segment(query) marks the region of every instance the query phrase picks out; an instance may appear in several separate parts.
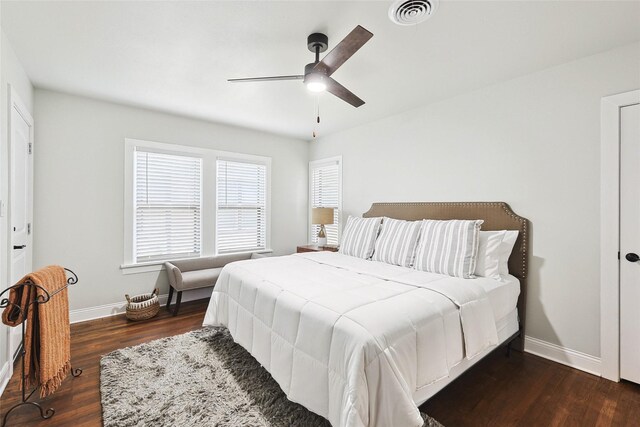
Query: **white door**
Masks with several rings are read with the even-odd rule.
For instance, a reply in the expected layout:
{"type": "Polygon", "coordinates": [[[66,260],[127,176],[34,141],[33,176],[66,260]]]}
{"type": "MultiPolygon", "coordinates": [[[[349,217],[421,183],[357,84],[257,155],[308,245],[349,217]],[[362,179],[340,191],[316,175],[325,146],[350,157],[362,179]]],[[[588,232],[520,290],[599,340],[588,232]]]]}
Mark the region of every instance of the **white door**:
{"type": "Polygon", "coordinates": [[[640,384],[640,104],[622,107],[620,113],[621,174],[620,191],[620,347],[620,377],[640,384]]]}
{"type": "MultiPolygon", "coordinates": [[[[9,156],[10,163],[9,202],[9,219],[10,235],[8,252],[9,258],[10,284],[14,284],[32,270],[32,229],[33,161],[33,120],[26,108],[17,96],[15,91],[11,91],[10,127],[9,156]]],[[[17,349],[21,338],[20,327],[16,327],[11,330],[10,346],[12,355],[17,349]]]]}

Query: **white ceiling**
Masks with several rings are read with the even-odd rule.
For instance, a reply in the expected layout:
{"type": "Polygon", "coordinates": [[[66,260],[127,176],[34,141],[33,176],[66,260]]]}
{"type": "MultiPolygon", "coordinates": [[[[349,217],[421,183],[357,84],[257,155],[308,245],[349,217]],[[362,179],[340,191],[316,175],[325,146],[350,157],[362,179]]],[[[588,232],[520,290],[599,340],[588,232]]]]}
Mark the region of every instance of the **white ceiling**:
{"type": "Polygon", "coordinates": [[[326,93],[320,96],[321,136],[588,55],[640,40],[640,1],[528,2],[442,1],[435,16],[416,27],[401,27],[390,22],[387,16],[390,1],[328,2],[293,1],[153,2],[2,2],[2,26],[34,85],[159,110],[309,139],[314,128],[315,99],[299,81],[234,84],[226,82],[228,78],[302,73],[304,65],[314,59],[306,48],[306,36],[313,32],[326,32],[331,48],[359,23],[375,34],[373,38],[332,76],[367,102],[358,110],[326,93]]]}

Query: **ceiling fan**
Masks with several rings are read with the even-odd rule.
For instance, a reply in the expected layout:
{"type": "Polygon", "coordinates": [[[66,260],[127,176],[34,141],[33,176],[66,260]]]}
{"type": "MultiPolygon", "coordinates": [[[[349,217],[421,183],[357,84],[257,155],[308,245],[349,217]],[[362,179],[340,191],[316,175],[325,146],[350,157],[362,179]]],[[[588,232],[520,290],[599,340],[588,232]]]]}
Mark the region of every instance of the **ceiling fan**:
{"type": "Polygon", "coordinates": [[[313,92],[321,92],[325,90],[357,108],[365,102],[331,77],[334,72],[342,65],[374,35],[359,25],[353,30],[320,61],[319,54],[328,49],[328,37],[321,33],[314,33],[308,36],[307,43],[309,50],[315,53],[315,62],[307,64],[304,69],[304,75],[294,75],[263,77],[228,79],[229,82],[250,82],[296,80],[302,80],[309,90],[313,92]]]}

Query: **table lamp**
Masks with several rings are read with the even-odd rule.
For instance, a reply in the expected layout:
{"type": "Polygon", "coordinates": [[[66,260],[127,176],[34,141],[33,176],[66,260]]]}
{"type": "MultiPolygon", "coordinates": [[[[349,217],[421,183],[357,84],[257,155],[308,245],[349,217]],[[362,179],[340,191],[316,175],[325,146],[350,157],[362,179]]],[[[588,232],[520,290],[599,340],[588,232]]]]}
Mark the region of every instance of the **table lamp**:
{"type": "Polygon", "coordinates": [[[318,233],[318,246],[325,246],[327,243],[325,224],[334,224],[334,208],[329,208],[320,207],[316,208],[312,208],[312,224],[320,225],[320,229],[318,233]]]}

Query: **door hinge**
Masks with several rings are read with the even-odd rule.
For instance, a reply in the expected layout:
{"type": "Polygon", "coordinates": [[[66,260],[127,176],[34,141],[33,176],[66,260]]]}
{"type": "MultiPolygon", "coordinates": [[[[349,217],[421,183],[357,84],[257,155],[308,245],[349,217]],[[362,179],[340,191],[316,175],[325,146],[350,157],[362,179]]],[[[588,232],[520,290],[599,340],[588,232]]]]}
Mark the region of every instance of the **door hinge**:
{"type": "Polygon", "coordinates": [[[27,234],[30,235],[31,233],[31,223],[28,223],[27,226],[27,234]]]}
{"type": "Polygon", "coordinates": [[[28,154],[32,154],[33,145],[34,144],[30,142],[29,144],[28,142],[28,154]]]}

